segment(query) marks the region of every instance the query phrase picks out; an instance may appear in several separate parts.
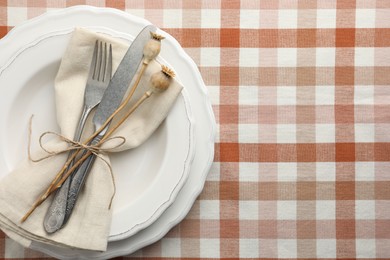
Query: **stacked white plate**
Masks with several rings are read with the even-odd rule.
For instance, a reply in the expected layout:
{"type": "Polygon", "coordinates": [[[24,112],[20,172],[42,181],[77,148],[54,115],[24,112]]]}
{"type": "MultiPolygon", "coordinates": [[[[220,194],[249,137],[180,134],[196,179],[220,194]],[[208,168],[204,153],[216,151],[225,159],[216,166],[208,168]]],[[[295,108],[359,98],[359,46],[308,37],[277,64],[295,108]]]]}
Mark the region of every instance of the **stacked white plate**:
{"type": "MultiPolygon", "coordinates": [[[[83,250],[71,250],[33,242],[31,248],[61,259],[105,259],[131,253],[160,239],[174,226],[184,218],[202,189],[208,172],[213,161],[214,149],[215,121],[207,91],[196,65],[172,36],[160,30],[159,33],[166,37],[158,61],[169,66],[175,70],[179,82],[184,86],[184,90],[164,122],[148,141],[138,148],[112,157],[112,163],[116,176],[117,193],[113,207],[113,216],[107,252],[95,252],[83,250]]],[[[39,133],[49,130],[58,130],[55,122],[54,79],[71,34],[75,27],[82,27],[131,42],[141,29],[151,22],[114,9],[85,6],[78,6],[56,11],[52,11],[29,21],[15,28],[0,41],[0,87],[3,94],[0,97],[0,125],[5,126],[0,129],[0,173],[4,176],[17,166],[21,154],[25,154],[27,135],[27,123],[30,116],[35,114],[34,132],[39,133]]]]}

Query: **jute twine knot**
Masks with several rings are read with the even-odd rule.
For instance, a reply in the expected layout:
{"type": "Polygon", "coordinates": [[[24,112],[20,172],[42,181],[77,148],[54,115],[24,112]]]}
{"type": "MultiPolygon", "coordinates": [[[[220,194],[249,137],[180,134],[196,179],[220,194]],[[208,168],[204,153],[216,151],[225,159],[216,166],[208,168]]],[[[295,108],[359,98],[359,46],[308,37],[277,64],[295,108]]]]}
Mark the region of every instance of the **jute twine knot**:
{"type": "Polygon", "coordinates": [[[28,159],[31,161],[36,163],[67,152],[78,151],[89,151],[98,158],[102,160],[107,166],[112,180],[114,190],[110,201],[109,208],[111,208],[112,202],[116,192],[115,180],[112,168],[110,163],[102,156],[115,149],[125,144],[126,140],[124,136],[117,136],[111,137],[101,141],[99,144],[95,145],[85,144],[80,141],[75,141],[61,134],[51,131],[47,131],[42,133],[39,138],[38,142],[41,149],[48,154],[38,158],[34,159],[31,155],[32,124],[34,114],[32,115],[29,121],[28,149],[28,159]],[[43,141],[44,137],[49,135],[53,135],[63,142],[69,146],[63,149],[57,150],[51,150],[46,147],[43,141]],[[121,142],[113,146],[104,148],[100,146],[116,139],[120,139],[121,142]]]}

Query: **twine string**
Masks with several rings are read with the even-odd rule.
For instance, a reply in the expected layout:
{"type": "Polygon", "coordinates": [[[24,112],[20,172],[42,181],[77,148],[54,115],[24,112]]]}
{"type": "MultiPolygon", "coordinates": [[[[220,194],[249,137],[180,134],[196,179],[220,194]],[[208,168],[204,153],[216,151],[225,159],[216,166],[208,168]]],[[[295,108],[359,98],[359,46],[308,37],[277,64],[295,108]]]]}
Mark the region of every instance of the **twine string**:
{"type": "Polygon", "coordinates": [[[61,134],[51,131],[47,131],[41,134],[38,140],[39,145],[42,150],[48,154],[38,158],[33,158],[31,154],[31,150],[32,128],[33,115],[31,115],[29,123],[28,146],[28,159],[33,162],[40,162],[50,158],[67,152],[76,151],[87,151],[94,155],[105,163],[109,170],[113,186],[113,193],[108,207],[110,210],[112,203],[113,199],[116,193],[115,179],[111,165],[102,155],[106,154],[111,151],[125,144],[126,140],[124,136],[116,136],[107,138],[95,145],[85,144],[81,142],[75,141],[61,134]],[[46,147],[43,141],[45,137],[49,135],[53,135],[63,142],[69,145],[68,147],[63,149],[57,150],[52,150],[46,147]],[[122,140],[121,142],[113,146],[105,148],[101,147],[102,145],[116,139],[122,140]]]}

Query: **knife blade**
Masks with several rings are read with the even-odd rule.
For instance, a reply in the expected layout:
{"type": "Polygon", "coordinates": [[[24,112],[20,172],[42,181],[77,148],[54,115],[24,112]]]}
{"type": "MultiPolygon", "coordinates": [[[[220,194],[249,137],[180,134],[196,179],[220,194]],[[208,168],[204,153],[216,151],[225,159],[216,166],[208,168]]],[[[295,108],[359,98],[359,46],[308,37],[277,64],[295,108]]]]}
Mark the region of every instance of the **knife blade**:
{"type": "MultiPolygon", "coordinates": [[[[143,50],[144,46],[150,38],[150,32],[154,32],[158,29],[153,25],[149,25],[144,27],[131,44],[111,79],[109,84],[96,111],[92,121],[96,130],[100,128],[111,115],[120,105],[127,90],[132,80],[138,69],[143,57],[143,50]]],[[[87,175],[95,159],[95,155],[91,154],[72,174],[69,178],[71,178],[67,200],[64,204],[66,208],[64,217],[63,222],[56,225],[60,230],[67,222],[73,210],[79,193],[85,181],[87,175]]],[[[96,145],[104,135],[108,128],[107,125],[90,143],[90,145],[96,145]]]]}
{"type": "Polygon", "coordinates": [[[110,81],[109,85],[104,93],[103,97],[100,104],[97,108],[93,121],[96,124],[102,125],[111,115],[117,108],[120,104],[127,90],[129,85],[133,78],[141,62],[143,55],[143,49],[145,44],[150,38],[150,32],[154,32],[158,29],[153,25],[148,25],[140,32],[129,48],[110,81]]]}

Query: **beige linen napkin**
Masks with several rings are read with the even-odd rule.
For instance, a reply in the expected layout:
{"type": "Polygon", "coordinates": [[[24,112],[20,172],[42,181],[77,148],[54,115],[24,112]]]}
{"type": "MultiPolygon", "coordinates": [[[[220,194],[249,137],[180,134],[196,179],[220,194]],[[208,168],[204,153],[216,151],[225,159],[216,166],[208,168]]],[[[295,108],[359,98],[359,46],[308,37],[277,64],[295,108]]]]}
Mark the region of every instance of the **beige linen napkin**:
{"type": "MultiPolygon", "coordinates": [[[[52,196],[36,209],[30,217],[23,223],[19,222],[36,199],[48,186],[54,176],[64,164],[67,154],[63,154],[37,163],[26,160],[21,162],[19,166],[0,180],[0,227],[8,236],[28,247],[32,241],[37,241],[67,247],[102,251],[106,250],[111,221],[111,212],[108,208],[113,191],[112,179],[107,166],[102,160],[96,159],[71,217],[65,227],[55,233],[50,235],[46,233],[43,227],[43,219],[52,200],[52,196]]],[[[70,42],[62,60],[55,82],[55,92],[57,121],[63,135],[72,138],[82,110],[84,91],[94,46],[95,40],[99,39],[111,43],[113,48],[113,70],[114,72],[128,47],[124,41],[79,28],[73,32],[70,42]]],[[[154,94],[138,108],[134,114],[119,128],[114,136],[121,136],[126,138],[126,144],[114,149],[116,152],[137,147],[149,137],[165,118],[182,89],[182,87],[175,80],[165,92],[154,94]]],[[[131,102],[128,106],[129,108],[150,87],[149,78],[155,72],[161,70],[161,65],[153,61],[148,67],[131,102]]],[[[66,145],[57,140],[52,140],[45,145],[52,150],[64,149],[66,145]]],[[[38,149],[31,157],[38,158],[47,154],[38,149]]],[[[87,134],[92,134],[92,127],[86,130],[87,134]]],[[[109,161],[109,156],[103,155],[105,159],[109,161]]]]}

